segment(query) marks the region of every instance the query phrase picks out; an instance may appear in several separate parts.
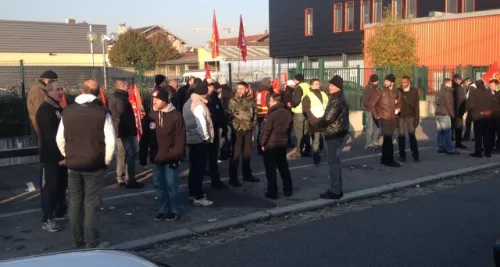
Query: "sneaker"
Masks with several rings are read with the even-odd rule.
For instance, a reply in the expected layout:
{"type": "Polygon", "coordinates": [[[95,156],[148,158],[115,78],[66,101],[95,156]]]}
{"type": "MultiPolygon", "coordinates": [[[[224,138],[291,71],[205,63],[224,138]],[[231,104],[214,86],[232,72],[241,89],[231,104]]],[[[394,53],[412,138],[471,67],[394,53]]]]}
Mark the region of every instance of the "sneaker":
{"type": "Polygon", "coordinates": [[[415,162],[419,162],[420,161],[419,154],[412,154],[412,156],[415,162]]]}
{"type": "Polygon", "coordinates": [[[46,221],[42,224],[42,229],[43,229],[49,232],[57,232],[61,230],[61,227],[53,220],[50,219],[46,221]]]}
{"type": "Polygon", "coordinates": [[[200,199],[196,199],[193,201],[193,205],[196,206],[205,206],[203,207],[211,206],[213,203],[213,201],[208,200],[205,195],[204,197],[200,199]]]}
{"type": "Polygon", "coordinates": [[[342,198],[343,197],[343,193],[340,194],[340,195],[332,193],[332,192],[328,190],[324,193],[320,194],[320,198],[325,199],[337,199],[337,200],[342,198]]]}
{"type": "Polygon", "coordinates": [[[179,219],[179,215],[174,213],[169,213],[165,216],[165,220],[170,222],[175,221],[179,219]]]}
{"type": "Polygon", "coordinates": [[[69,215],[67,213],[62,216],[55,217],[54,220],[58,221],[62,221],[67,220],[69,219],[69,215]]]}
{"type": "Polygon", "coordinates": [[[166,217],[167,216],[163,213],[159,213],[154,217],[154,221],[158,221],[156,222],[164,220],[166,217]]]}
{"type": "Polygon", "coordinates": [[[401,163],[402,162],[406,162],[407,158],[406,155],[404,155],[400,156],[401,163]]]}
{"type": "Polygon", "coordinates": [[[142,183],[140,183],[136,181],[129,181],[125,186],[125,188],[130,189],[140,189],[144,187],[144,184],[142,183]]]}
{"type": "Polygon", "coordinates": [[[194,196],[188,196],[188,200],[193,201],[197,198],[194,196]]]}

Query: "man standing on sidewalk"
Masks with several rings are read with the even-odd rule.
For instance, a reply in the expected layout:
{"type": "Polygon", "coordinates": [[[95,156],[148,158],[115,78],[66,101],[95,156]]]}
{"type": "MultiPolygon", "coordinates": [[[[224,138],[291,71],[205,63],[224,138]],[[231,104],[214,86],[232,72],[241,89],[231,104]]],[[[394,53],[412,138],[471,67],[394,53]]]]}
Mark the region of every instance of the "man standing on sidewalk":
{"type": "Polygon", "coordinates": [[[56,141],[61,154],[66,157],[65,162],[68,168],[69,210],[73,248],[80,248],[86,245],[89,249],[100,246],[99,229],[99,221],[96,211],[100,203],[102,192],[102,170],[112,162],[116,139],[111,118],[98,99],[100,85],[94,80],[88,80],[83,84],[82,94],[75,99],[75,103],[65,109],[57,132],[56,141]]]}
{"type": "Polygon", "coordinates": [[[466,97],[465,90],[462,85],[462,76],[456,73],[453,77],[453,84],[452,84],[454,96],[454,107],[455,111],[454,126],[455,131],[454,132],[456,144],[455,148],[466,149],[468,148],[462,143],[463,137],[463,130],[464,124],[463,117],[466,110],[465,105],[466,97]]]}
{"type": "Polygon", "coordinates": [[[394,160],[394,148],[392,140],[394,132],[398,125],[398,116],[400,109],[400,105],[397,90],[394,85],[395,81],[395,77],[393,74],[389,74],[385,77],[383,88],[374,110],[376,112],[375,117],[376,119],[380,119],[380,124],[383,136],[383,140],[381,164],[391,167],[401,167],[401,165],[394,160]]]}
{"type": "Polygon", "coordinates": [[[230,100],[229,108],[232,119],[233,128],[235,132],[235,139],[233,147],[233,155],[230,164],[229,177],[230,175],[230,185],[234,187],[242,187],[238,180],[238,168],[241,155],[242,157],[242,164],[243,180],[249,182],[259,182],[259,179],[253,176],[250,166],[250,160],[252,152],[252,134],[257,122],[257,108],[251,93],[249,91],[247,82],[239,82],[237,86],[237,93],[235,97],[230,100]]]}
{"type": "Polygon", "coordinates": [[[437,137],[438,153],[445,153],[449,155],[456,155],[460,152],[455,151],[451,137],[452,128],[452,120],[455,115],[452,83],[451,79],[447,78],[443,82],[441,89],[436,94],[436,101],[435,99],[436,108],[435,112],[437,131],[437,137]]]}
{"type": "Polygon", "coordinates": [[[108,107],[112,117],[113,123],[117,138],[117,152],[116,169],[117,181],[122,187],[124,184],[127,189],[136,189],[141,188],[145,185],[136,181],[135,174],[135,169],[137,157],[137,130],[134,112],[132,107],[129,101],[128,84],[125,79],[119,79],[114,82],[115,90],[112,94],[109,99],[108,107]]]}
{"type": "Polygon", "coordinates": [[[377,74],[373,74],[370,76],[370,80],[364,89],[363,96],[364,111],[366,118],[366,142],[365,149],[372,150],[380,147],[379,140],[379,125],[378,121],[374,116],[374,109],[379,97],[379,90],[378,86],[379,82],[379,78],[377,74]]]}
{"type": "Polygon", "coordinates": [[[209,110],[207,106],[209,96],[207,87],[202,84],[197,84],[193,90],[189,100],[185,104],[183,110],[183,117],[185,122],[186,132],[186,142],[189,147],[189,176],[188,181],[189,195],[188,199],[192,200],[194,206],[211,206],[214,202],[207,199],[203,191],[203,179],[211,144],[214,139],[214,129],[209,110]]]}
{"type": "Polygon", "coordinates": [[[318,167],[320,164],[321,159],[320,156],[321,134],[315,126],[319,118],[323,117],[329,99],[326,93],[322,92],[320,88],[321,84],[319,79],[312,79],[310,82],[311,89],[308,95],[305,96],[302,101],[303,109],[306,118],[309,123],[308,128],[309,128],[310,142],[312,144],[313,156],[313,161],[314,165],[318,167]]]}
{"type": "Polygon", "coordinates": [[[305,152],[309,149],[306,143],[307,143],[304,137],[308,131],[308,124],[304,116],[302,106],[302,101],[305,96],[309,94],[310,88],[309,84],[305,82],[303,74],[298,74],[294,76],[294,81],[296,85],[294,89],[291,106],[294,117],[294,130],[296,138],[296,145],[295,149],[288,153],[288,159],[300,159],[305,152]],[[303,152],[302,148],[305,147],[304,152],[303,152]]]}
{"type": "Polygon", "coordinates": [[[322,132],[326,140],[327,156],[327,160],[331,182],[330,190],[329,190],[319,196],[322,198],[327,199],[339,199],[343,197],[342,182],[342,168],[340,158],[340,154],[346,141],[345,140],[349,130],[349,108],[344,98],[343,91],[343,80],[340,76],[336,75],[329,82],[329,102],[323,116],[319,120],[317,126],[322,132]]]}
{"type": "Polygon", "coordinates": [[[49,82],[59,79],[56,73],[52,71],[48,70],[41,75],[39,80],[32,85],[28,93],[27,100],[27,107],[31,124],[31,128],[33,137],[35,144],[38,144],[39,134],[39,130],[38,125],[36,121],[36,115],[38,110],[40,106],[44,101],[44,100],[47,95],[46,86],[49,82]]]}
{"type": "Polygon", "coordinates": [[[260,131],[261,125],[265,117],[268,112],[270,98],[272,94],[270,91],[271,80],[268,78],[264,78],[261,82],[259,91],[257,90],[255,99],[257,108],[257,122],[259,131],[258,132],[256,140],[258,153],[261,155],[263,154],[262,147],[260,143],[260,131]]]}
{"type": "Polygon", "coordinates": [[[159,221],[163,220],[174,221],[178,219],[182,212],[179,187],[179,178],[177,170],[180,161],[184,154],[186,134],[183,117],[169,101],[168,91],[156,89],[152,94],[153,102],[153,108],[149,115],[145,117],[143,128],[143,135],[140,142],[140,164],[144,167],[147,163],[148,149],[150,160],[154,165],[153,170],[154,183],[159,204],[159,208],[154,220],[159,221]]]}
{"type": "Polygon", "coordinates": [[[264,156],[264,162],[268,184],[267,187],[266,197],[272,199],[278,199],[278,193],[276,171],[277,168],[283,180],[283,192],[286,197],[291,196],[293,191],[292,181],[288,164],[286,157],[286,151],[288,143],[288,133],[293,121],[292,115],[281,102],[281,96],[277,94],[270,96],[270,108],[262,123],[262,126],[260,130],[260,142],[264,156]]]}
{"type": "Polygon", "coordinates": [[[68,171],[64,164],[64,158],[57,147],[56,138],[59,125],[61,119],[62,109],[59,104],[64,94],[63,85],[58,81],[52,81],[47,84],[46,89],[47,95],[37,111],[36,120],[39,131],[39,142],[38,146],[39,150],[40,161],[43,165],[44,172],[41,193],[43,217],[42,222],[42,229],[52,232],[56,232],[61,229],[55,220],[62,220],[66,218],[67,209],[66,196],[66,191],[68,183],[68,171]]]}
{"type": "MultiPolygon", "coordinates": [[[[464,134],[463,141],[469,141],[471,140],[470,133],[471,135],[472,125],[472,117],[467,111],[467,115],[465,125],[465,130],[464,134]]],[[[470,77],[468,77],[464,80],[464,84],[466,88],[466,103],[472,94],[475,88],[475,85],[470,77]]]]}
{"type": "Polygon", "coordinates": [[[406,132],[408,133],[412,155],[412,156],[415,161],[419,161],[419,154],[417,141],[415,131],[419,124],[420,117],[419,100],[420,102],[418,89],[411,86],[411,82],[409,76],[404,76],[401,81],[401,88],[398,89],[401,110],[399,114],[398,123],[398,142],[400,158],[402,162],[406,162],[406,132]]]}

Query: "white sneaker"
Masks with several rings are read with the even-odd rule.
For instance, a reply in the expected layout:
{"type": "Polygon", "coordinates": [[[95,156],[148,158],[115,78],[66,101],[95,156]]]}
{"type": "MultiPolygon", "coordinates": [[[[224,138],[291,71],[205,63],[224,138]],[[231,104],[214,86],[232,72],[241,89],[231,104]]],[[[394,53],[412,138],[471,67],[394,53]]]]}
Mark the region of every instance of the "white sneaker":
{"type": "Polygon", "coordinates": [[[213,201],[208,200],[205,195],[204,197],[200,199],[196,199],[193,201],[193,205],[196,206],[211,206],[213,203],[213,201]]]}
{"type": "Polygon", "coordinates": [[[42,224],[42,229],[43,229],[49,232],[57,232],[61,230],[61,227],[54,221],[56,220],[50,220],[50,219],[46,221],[42,224]]]}

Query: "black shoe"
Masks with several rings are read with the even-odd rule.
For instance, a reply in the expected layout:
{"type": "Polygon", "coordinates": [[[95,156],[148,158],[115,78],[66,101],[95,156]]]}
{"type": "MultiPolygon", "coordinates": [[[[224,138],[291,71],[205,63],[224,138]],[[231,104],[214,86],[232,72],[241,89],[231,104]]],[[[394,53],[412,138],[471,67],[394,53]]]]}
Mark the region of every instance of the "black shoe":
{"type": "Polygon", "coordinates": [[[397,168],[401,167],[401,164],[395,161],[394,161],[390,163],[385,163],[383,164],[389,167],[392,167],[397,168]]]}
{"type": "Polygon", "coordinates": [[[447,152],[445,151],[447,150],[438,150],[437,152],[442,154],[447,152]]]}
{"type": "Polygon", "coordinates": [[[265,197],[270,199],[277,200],[278,198],[278,196],[273,194],[269,194],[268,192],[265,192],[265,197]]]}
{"type": "Polygon", "coordinates": [[[210,176],[210,171],[206,170],[205,170],[203,175],[206,176],[210,176]]]}
{"type": "Polygon", "coordinates": [[[215,183],[212,183],[211,187],[212,186],[213,188],[220,189],[228,189],[228,186],[221,181],[215,183]]]}
{"type": "Polygon", "coordinates": [[[478,158],[482,158],[482,154],[478,153],[471,153],[470,156],[473,157],[478,158]]]}
{"type": "Polygon", "coordinates": [[[468,148],[466,146],[460,143],[458,144],[456,144],[456,148],[458,148],[466,150],[468,148]]]}
{"type": "Polygon", "coordinates": [[[412,156],[415,162],[419,162],[420,161],[419,154],[412,154],[412,156]]]}
{"type": "Polygon", "coordinates": [[[246,182],[251,182],[255,183],[260,182],[260,179],[257,178],[253,176],[249,176],[251,177],[245,178],[242,180],[246,182]]]}
{"type": "Polygon", "coordinates": [[[284,195],[287,197],[293,196],[291,195],[293,194],[292,191],[288,192],[284,192],[284,195]]]}
{"type": "Polygon", "coordinates": [[[129,181],[125,186],[125,188],[130,189],[140,189],[144,187],[144,184],[142,183],[140,183],[136,181],[129,181]]]}
{"type": "Polygon", "coordinates": [[[406,159],[406,155],[402,156],[400,156],[401,163],[402,162],[406,162],[407,158],[406,159]]]}
{"type": "Polygon", "coordinates": [[[162,213],[158,213],[154,218],[154,221],[160,221],[165,220],[166,216],[166,215],[162,213]]]}
{"type": "Polygon", "coordinates": [[[460,152],[456,151],[446,151],[445,154],[450,155],[460,155],[460,152]]]}
{"type": "Polygon", "coordinates": [[[342,198],[343,197],[343,193],[342,193],[339,195],[335,194],[328,190],[324,193],[320,194],[320,198],[325,199],[337,199],[337,200],[342,198]]]}
{"type": "Polygon", "coordinates": [[[174,213],[169,213],[165,216],[165,220],[170,222],[175,221],[179,219],[179,215],[174,213]]]}
{"type": "Polygon", "coordinates": [[[484,156],[488,158],[491,158],[492,156],[492,154],[490,153],[485,153],[484,156]]]}
{"type": "Polygon", "coordinates": [[[237,180],[230,180],[229,183],[232,187],[237,187],[235,188],[240,187],[243,185],[237,180]]]}

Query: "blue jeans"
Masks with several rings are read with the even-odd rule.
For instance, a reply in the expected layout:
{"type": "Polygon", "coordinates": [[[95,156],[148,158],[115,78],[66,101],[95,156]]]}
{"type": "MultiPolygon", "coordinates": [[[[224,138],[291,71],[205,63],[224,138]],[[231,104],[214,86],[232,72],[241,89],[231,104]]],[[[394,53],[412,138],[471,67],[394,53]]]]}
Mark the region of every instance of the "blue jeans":
{"type": "Polygon", "coordinates": [[[158,197],[159,209],[159,213],[166,214],[170,212],[177,214],[181,214],[183,210],[180,203],[180,199],[179,178],[178,174],[175,168],[171,168],[169,164],[161,165],[155,164],[153,169],[153,173],[156,195],[158,197]]]}
{"type": "Polygon", "coordinates": [[[379,146],[379,128],[375,123],[372,113],[368,111],[364,111],[364,112],[366,116],[366,143],[365,148],[374,147],[379,146]]]}
{"type": "Polygon", "coordinates": [[[452,152],[454,149],[453,143],[451,138],[452,130],[452,125],[451,118],[448,116],[436,116],[437,136],[438,150],[443,151],[452,152]]]}

